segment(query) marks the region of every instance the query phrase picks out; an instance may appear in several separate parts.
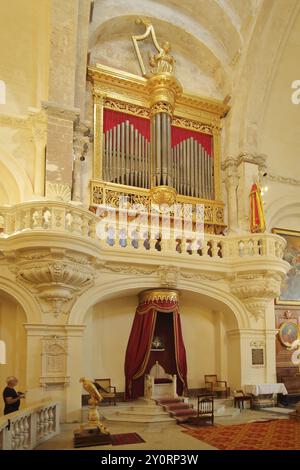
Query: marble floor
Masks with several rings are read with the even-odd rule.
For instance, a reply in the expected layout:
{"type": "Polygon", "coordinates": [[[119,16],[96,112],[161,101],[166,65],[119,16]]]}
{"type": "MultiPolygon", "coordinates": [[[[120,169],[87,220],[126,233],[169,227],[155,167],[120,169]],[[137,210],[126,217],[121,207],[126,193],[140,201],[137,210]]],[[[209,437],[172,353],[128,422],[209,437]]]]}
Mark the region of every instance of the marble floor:
{"type": "MultiPolygon", "coordinates": [[[[115,451],[132,450],[215,450],[215,448],[182,432],[184,428],[174,423],[147,423],[111,422],[105,421],[104,423],[108,428],[111,434],[130,433],[134,432],[139,434],[146,442],[137,444],[115,446],[109,445],[85,447],[73,449],[73,431],[78,428],[78,423],[66,424],[62,425],[60,434],[38,446],[35,450],[102,450],[111,450],[115,451]]],[[[283,419],[287,417],[282,413],[271,412],[269,411],[244,409],[241,413],[234,416],[224,417],[217,417],[215,420],[216,424],[226,425],[239,424],[262,419],[283,419]]]]}

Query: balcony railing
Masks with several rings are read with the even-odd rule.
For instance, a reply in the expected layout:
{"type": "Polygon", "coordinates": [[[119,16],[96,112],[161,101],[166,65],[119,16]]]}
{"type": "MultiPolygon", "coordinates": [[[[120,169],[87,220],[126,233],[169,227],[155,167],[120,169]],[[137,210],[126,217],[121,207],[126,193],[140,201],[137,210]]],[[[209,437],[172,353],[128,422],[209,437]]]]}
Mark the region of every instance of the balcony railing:
{"type": "Polygon", "coordinates": [[[56,402],[49,402],[45,403],[40,403],[17,412],[6,415],[0,419],[0,450],[28,450],[33,449],[43,442],[49,439],[60,432],[59,415],[59,404],[56,402]]]}
{"type": "Polygon", "coordinates": [[[151,229],[147,226],[133,227],[133,225],[126,226],[117,221],[114,225],[109,221],[101,223],[104,228],[104,236],[99,238],[99,228],[100,218],[92,212],[69,203],[50,201],[34,201],[17,204],[10,207],[0,207],[0,241],[23,233],[46,232],[64,235],[72,235],[96,243],[103,252],[118,251],[150,254],[154,255],[160,253],[177,257],[191,256],[198,259],[203,258],[216,260],[234,258],[261,257],[271,257],[282,258],[286,242],[280,236],[273,234],[248,234],[228,236],[205,234],[199,237],[195,232],[184,232],[174,235],[174,230],[170,228],[169,237],[165,237],[163,230],[158,229],[153,237],[149,235],[151,229]]]}

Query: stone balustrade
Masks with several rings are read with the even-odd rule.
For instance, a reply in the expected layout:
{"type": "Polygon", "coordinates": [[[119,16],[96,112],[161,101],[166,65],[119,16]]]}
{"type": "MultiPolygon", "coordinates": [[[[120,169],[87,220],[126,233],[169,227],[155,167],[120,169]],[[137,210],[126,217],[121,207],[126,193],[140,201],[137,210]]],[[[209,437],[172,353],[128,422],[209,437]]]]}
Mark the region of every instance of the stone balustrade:
{"type": "Polygon", "coordinates": [[[159,227],[154,236],[149,236],[150,227],[142,225],[137,228],[132,225],[125,226],[117,221],[112,225],[110,220],[105,221],[86,209],[67,203],[55,201],[31,201],[8,207],[0,207],[0,241],[22,233],[40,231],[75,236],[98,243],[99,248],[106,252],[117,250],[157,254],[161,252],[170,256],[191,256],[218,260],[231,258],[260,257],[271,257],[282,258],[286,241],[277,235],[268,233],[262,234],[249,234],[225,236],[205,234],[201,236],[196,236],[195,232],[183,232],[183,235],[174,235],[174,230],[170,229],[168,238],[162,235],[163,231],[159,227]]]}
{"type": "Polygon", "coordinates": [[[14,413],[12,413],[0,418],[0,450],[28,450],[33,449],[41,443],[59,433],[60,429],[59,420],[59,404],[56,402],[43,402],[14,413]]]}

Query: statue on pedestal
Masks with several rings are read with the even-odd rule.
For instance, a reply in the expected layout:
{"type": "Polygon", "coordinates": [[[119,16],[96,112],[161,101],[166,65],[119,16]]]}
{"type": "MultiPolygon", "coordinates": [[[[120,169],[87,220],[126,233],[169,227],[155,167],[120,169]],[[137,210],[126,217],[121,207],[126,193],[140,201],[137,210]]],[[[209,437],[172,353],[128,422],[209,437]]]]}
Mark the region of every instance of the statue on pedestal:
{"type": "Polygon", "coordinates": [[[103,399],[102,395],[100,393],[92,382],[83,376],[80,380],[82,384],[84,389],[89,393],[90,397],[88,401],[89,408],[88,417],[88,425],[81,425],[81,429],[88,427],[93,428],[97,427],[102,434],[109,434],[105,426],[100,422],[100,418],[99,413],[97,407],[103,399]]]}

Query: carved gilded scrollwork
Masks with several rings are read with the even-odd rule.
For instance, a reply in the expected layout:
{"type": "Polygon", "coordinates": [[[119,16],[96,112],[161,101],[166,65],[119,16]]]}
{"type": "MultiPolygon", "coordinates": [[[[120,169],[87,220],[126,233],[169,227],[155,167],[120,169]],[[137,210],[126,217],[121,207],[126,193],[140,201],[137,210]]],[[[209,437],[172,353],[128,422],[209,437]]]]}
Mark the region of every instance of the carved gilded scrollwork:
{"type": "MultiPolygon", "coordinates": [[[[128,209],[134,205],[141,205],[149,211],[154,208],[151,204],[150,191],[146,189],[142,189],[127,187],[112,184],[102,182],[92,181],[91,187],[92,201],[92,205],[97,206],[95,205],[107,204],[117,209],[119,208],[121,196],[127,196],[128,209]]],[[[176,203],[183,204],[185,203],[194,205],[199,204],[204,204],[204,213],[205,233],[221,233],[225,226],[224,221],[224,204],[217,201],[209,201],[177,195],[176,203]]]]}
{"type": "Polygon", "coordinates": [[[201,122],[190,119],[185,118],[176,116],[174,116],[172,120],[172,125],[184,128],[189,129],[208,134],[212,134],[212,126],[210,126],[206,124],[202,124],[201,122]]]}
{"type": "Polygon", "coordinates": [[[104,107],[110,109],[141,117],[146,118],[150,118],[150,110],[144,107],[143,107],[126,102],[120,100],[107,98],[104,101],[104,107]]]}

